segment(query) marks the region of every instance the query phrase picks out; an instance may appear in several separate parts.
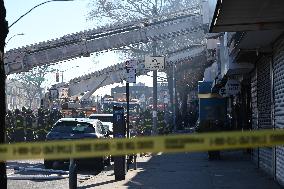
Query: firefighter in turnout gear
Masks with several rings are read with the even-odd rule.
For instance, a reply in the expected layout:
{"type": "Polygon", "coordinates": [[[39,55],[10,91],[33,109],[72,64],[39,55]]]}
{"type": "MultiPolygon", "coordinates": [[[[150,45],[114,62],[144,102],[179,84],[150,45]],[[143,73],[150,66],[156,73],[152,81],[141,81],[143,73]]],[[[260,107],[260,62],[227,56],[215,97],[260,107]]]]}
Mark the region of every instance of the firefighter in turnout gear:
{"type": "Polygon", "coordinates": [[[13,136],[14,142],[21,142],[25,141],[25,130],[24,119],[19,109],[16,109],[15,112],[15,127],[13,136]]]}
{"type": "Polygon", "coordinates": [[[31,141],[35,140],[34,123],[33,125],[34,119],[35,118],[32,111],[33,110],[28,109],[26,112],[26,118],[25,116],[26,124],[26,141],[31,141]]]}
{"type": "Polygon", "coordinates": [[[43,109],[39,108],[38,110],[38,114],[37,129],[37,138],[40,142],[41,141],[45,140],[46,133],[45,132],[45,115],[43,109]]]}
{"type": "Polygon", "coordinates": [[[13,141],[13,137],[15,126],[14,122],[15,123],[14,117],[12,111],[9,110],[7,113],[5,121],[6,121],[6,142],[10,142],[9,143],[13,141]]]}

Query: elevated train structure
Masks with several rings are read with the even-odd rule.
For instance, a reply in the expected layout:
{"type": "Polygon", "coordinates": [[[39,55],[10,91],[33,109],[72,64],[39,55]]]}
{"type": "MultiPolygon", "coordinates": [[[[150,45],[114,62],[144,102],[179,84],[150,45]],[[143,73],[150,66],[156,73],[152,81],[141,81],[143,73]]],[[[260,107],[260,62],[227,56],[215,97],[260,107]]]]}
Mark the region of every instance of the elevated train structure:
{"type": "MultiPolygon", "coordinates": [[[[28,71],[34,67],[44,65],[49,65],[84,56],[89,56],[93,53],[111,50],[117,48],[143,43],[166,40],[182,36],[187,36],[189,42],[182,42],[178,44],[174,44],[165,50],[158,53],[161,55],[166,55],[166,69],[183,60],[189,59],[199,55],[205,52],[205,38],[206,32],[202,18],[202,11],[199,5],[191,9],[187,9],[182,11],[163,16],[159,16],[151,19],[143,19],[121,24],[117,24],[80,32],[74,34],[66,35],[60,38],[10,50],[6,52],[4,59],[6,75],[28,71]]],[[[125,79],[125,67],[124,63],[119,63],[110,67],[70,80],[69,83],[62,83],[55,86],[58,88],[68,88],[69,96],[77,95],[83,92],[87,92],[81,100],[87,99],[100,87],[120,82],[125,79]]],[[[144,75],[149,71],[144,69],[144,60],[139,60],[137,71],[137,75],[144,75]]]]}

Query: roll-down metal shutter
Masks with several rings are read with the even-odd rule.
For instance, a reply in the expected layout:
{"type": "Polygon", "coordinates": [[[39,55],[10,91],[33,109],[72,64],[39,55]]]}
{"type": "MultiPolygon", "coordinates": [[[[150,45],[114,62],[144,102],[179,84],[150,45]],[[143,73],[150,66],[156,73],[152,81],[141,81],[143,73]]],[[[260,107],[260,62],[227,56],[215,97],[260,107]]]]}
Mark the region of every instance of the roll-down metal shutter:
{"type": "MultiPolygon", "coordinates": [[[[275,104],[274,108],[275,122],[275,127],[278,128],[284,129],[284,37],[283,39],[278,41],[274,47],[275,50],[273,55],[274,67],[274,94],[275,104]]],[[[278,146],[276,149],[276,177],[279,182],[283,185],[284,185],[284,147],[278,146]]]]}
{"type": "MultiPolygon", "coordinates": [[[[258,112],[257,105],[257,73],[256,69],[252,72],[251,77],[251,101],[252,119],[252,127],[253,129],[257,129],[258,127],[257,116],[258,112]]],[[[253,149],[253,155],[252,153],[253,161],[256,163],[258,163],[258,148],[254,148],[256,149],[253,149]]]]}
{"type": "MultiPolygon", "coordinates": [[[[271,58],[266,56],[263,56],[257,63],[257,96],[258,118],[258,129],[268,129],[272,128],[271,113],[271,79],[271,58]]],[[[273,174],[272,163],[273,163],[272,156],[272,148],[268,148],[264,147],[266,148],[259,148],[259,167],[269,174],[271,175],[273,174]]]]}

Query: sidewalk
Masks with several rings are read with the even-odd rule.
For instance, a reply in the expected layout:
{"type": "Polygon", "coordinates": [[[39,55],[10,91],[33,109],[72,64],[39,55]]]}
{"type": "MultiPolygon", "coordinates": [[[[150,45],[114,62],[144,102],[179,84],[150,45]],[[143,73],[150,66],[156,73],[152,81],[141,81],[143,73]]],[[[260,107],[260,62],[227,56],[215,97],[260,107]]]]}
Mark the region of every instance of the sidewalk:
{"type": "Polygon", "coordinates": [[[250,160],[249,155],[245,155],[240,151],[228,151],[222,153],[222,160],[216,161],[207,161],[207,153],[191,153],[169,154],[156,155],[152,157],[147,157],[139,158],[138,167],[137,171],[132,169],[127,173],[126,180],[118,182],[114,180],[113,170],[107,171],[93,177],[85,182],[79,184],[79,188],[83,189],[96,188],[114,188],[157,189],[169,189],[176,188],[180,189],[184,188],[189,189],[247,189],[255,188],[260,189],[280,189],[281,187],[271,178],[270,178],[264,173],[257,169],[255,165],[250,160]]]}

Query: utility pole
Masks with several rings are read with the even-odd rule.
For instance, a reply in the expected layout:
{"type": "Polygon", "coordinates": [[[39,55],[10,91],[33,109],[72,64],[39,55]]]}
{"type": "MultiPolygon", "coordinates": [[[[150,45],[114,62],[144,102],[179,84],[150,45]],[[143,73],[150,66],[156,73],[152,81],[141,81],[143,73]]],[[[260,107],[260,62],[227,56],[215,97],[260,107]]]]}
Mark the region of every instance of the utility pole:
{"type": "MultiPolygon", "coordinates": [[[[157,70],[154,70],[153,73],[153,132],[152,130],[154,136],[155,135],[157,134],[157,70]]],[[[156,56],[156,41],[153,41],[153,56],[156,56]]]]}
{"type": "Polygon", "coordinates": [[[62,82],[63,84],[63,72],[65,71],[61,71],[61,76],[62,82]]]}
{"type": "MultiPolygon", "coordinates": [[[[126,94],[127,108],[127,115],[126,119],[127,129],[127,138],[131,137],[130,136],[129,131],[129,82],[126,82],[126,94]]],[[[128,73],[128,68],[127,71],[128,73]]]]}
{"type": "Polygon", "coordinates": [[[176,86],[175,71],[175,66],[173,63],[173,105],[172,103],[173,109],[173,128],[175,133],[176,130],[176,86]]]}
{"type": "Polygon", "coordinates": [[[129,126],[129,100],[130,100],[129,97],[130,96],[129,93],[130,92],[129,87],[129,83],[131,82],[130,80],[131,72],[130,74],[131,70],[129,69],[133,69],[133,65],[130,62],[130,60],[125,62],[125,68],[127,73],[126,86],[126,104],[127,102],[126,108],[127,112],[126,119],[126,127],[127,125],[126,129],[127,137],[128,138],[130,137],[129,126]]]}
{"type": "MultiPolygon", "coordinates": [[[[152,135],[156,135],[157,133],[157,70],[154,70],[153,73],[153,113],[152,111],[153,117],[153,122],[152,135]]],[[[157,43],[154,39],[153,44],[153,56],[157,56],[157,43]]],[[[157,3],[153,8],[153,16],[156,16],[157,14],[157,3]]]]}
{"type": "MultiPolygon", "coordinates": [[[[0,0],[0,88],[1,86],[0,93],[0,144],[5,142],[5,126],[6,106],[5,85],[6,76],[5,72],[4,63],[4,52],[5,42],[8,32],[8,23],[6,20],[6,11],[3,0],[0,0]]],[[[0,162],[0,178],[1,188],[3,189],[7,189],[7,183],[6,166],[6,162],[0,162]]]]}
{"type": "Polygon", "coordinates": [[[96,112],[99,113],[100,113],[99,108],[99,95],[97,95],[96,98],[96,112]]]}

